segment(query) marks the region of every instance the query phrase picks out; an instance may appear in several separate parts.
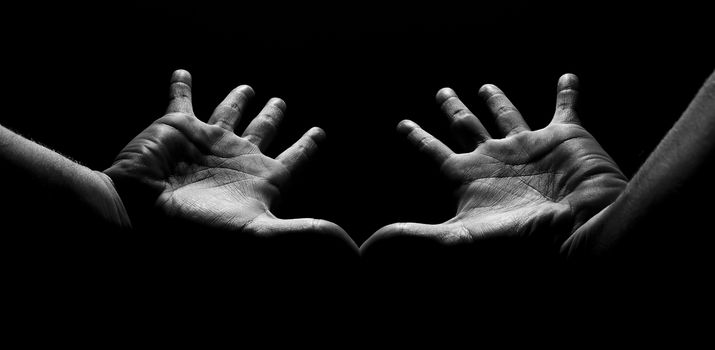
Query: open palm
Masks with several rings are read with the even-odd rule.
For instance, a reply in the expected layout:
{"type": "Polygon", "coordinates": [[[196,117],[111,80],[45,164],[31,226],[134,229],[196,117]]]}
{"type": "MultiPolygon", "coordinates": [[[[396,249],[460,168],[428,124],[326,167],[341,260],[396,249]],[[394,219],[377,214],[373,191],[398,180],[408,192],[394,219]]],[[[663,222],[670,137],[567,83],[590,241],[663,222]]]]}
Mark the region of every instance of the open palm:
{"type": "Polygon", "coordinates": [[[457,154],[412,121],[404,120],[398,126],[398,130],[427,155],[436,160],[445,176],[459,184],[457,192],[459,201],[456,217],[440,224],[398,223],[381,228],[365,243],[364,248],[384,238],[406,235],[428,237],[443,243],[473,242],[487,238],[536,237],[548,239],[558,246],[583,223],[614,201],[625,188],[627,181],[614,162],[591,135],[580,125],[574,109],[577,96],[578,80],[574,75],[568,74],[559,79],[556,111],[551,123],[543,129],[531,131],[518,111],[498,88],[492,85],[483,86],[479,93],[489,107],[504,138],[494,139],[451,89],[442,89],[437,95],[437,101],[452,123],[451,127],[460,141],[470,152],[457,154]]]}
{"type": "Polygon", "coordinates": [[[317,150],[317,144],[326,136],[320,128],[312,128],[298,141],[274,159],[262,154],[270,142],[284,114],[285,103],[278,98],[271,99],[240,137],[233,132],[248,101],[254,94],[250,87],[243,85],[234,89],[216,109],[207,124],[194,116],[191,99],[191,77],[188,72],[180,70],[173,73],[171,88],[171,101],[166,115],[157,120],[135,138],[121,151],[112,167],[104,171],[122,188],[141,188],[148,193],[153,205],[170,217],[179,217],[216,228],[263,236],[295,232],[324,233],[337,236],[352,244],[346,233],[337,225],[327,221],[312,219],[279,220],[270,211],[271,204],[296,168],[306,161],[317,150]]]}

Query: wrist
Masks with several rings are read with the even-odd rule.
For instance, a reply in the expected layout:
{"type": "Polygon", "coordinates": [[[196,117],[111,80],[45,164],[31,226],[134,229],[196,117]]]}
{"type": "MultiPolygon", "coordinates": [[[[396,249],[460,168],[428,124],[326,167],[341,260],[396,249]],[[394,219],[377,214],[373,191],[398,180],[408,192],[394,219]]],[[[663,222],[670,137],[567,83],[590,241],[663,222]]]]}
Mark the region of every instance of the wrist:
{"type": "Polygon", "coordinates": [[[620,227],[621,218],[613,214],[618,212],[614,202],[603,209],[574,231],[563,243],[560,249],[560,253],[563,258],[569,261],[580,261],[592,259],[606,255],[613,247],[615,241],[613,235],[608,235],[609,231],[613,231],[615,227],[620,227]]]}
{"type": "Polygon", "coordinates": [[[130,229],[132,226],[124,204],[120,196],[117,191],[113,181],[109,176],[99,171],[92,171],[93,175],[97,178],[95,189],[98,192],[100,200],[97,201],[95,208],[99,210],[99,214],[107,221],[120,228],[125,229],[130,229]]]}

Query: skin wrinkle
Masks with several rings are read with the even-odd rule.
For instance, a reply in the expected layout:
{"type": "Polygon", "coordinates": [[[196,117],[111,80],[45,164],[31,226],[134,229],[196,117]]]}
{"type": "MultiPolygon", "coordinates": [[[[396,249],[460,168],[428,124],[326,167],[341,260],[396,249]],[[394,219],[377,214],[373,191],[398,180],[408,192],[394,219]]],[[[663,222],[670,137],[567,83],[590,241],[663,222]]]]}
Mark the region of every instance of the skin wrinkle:
{"type": "MultiPolygon", "coordinates": [[[[526,145],[525,146],[523,141],[521,142],[517,142],[517,144],[519,147],[520,154],[522,157],[522,159],[529,159],[531,158],[531,154],[529,150],[526,145]]],[[[521,139],[516,138],[518,139],[516,140],[523,140],[523,138],[521,139]]],[[[537,155],[537,158],[541,158],[543,157],[538,157],[537,155]]],[[[558,145],[554,146],[557,147],[558,147],[558,145]]],[[[522,165],[525,163],[521,163],[522,165]]]]}
{"type": "Polygon", "coordinates": [[[419,145],[418,146],[418,150],[423,151],[423,153],[426,149],[430,149],[429,148],[428,146],[436,141],[435,137],[425,136],[418,141],[419,145]]]}
{"type": "MultiPolygon", "coordinates": [[[[231,123],[227,121],[224,119],[220,119],[213,125],[216,125],[226,130],[233,130],[233,123],[231,123]]],[[[214,144],[219,141],[218,139],[214,144]]]]}
{"type": "Polygon", "coordinates": [[[160,157],[162,152],[159,149],[163,147],[158,143],[156,139],[151,139],[147,141],[152,143],[143,145],[143,150],[148,150],[155,157],[162,160],[161,168],[163,169],[163,174],[168,174],[169,166],[168,161],[164,157],[160,157]]]}
{"type": "MultiPolygon", "coordinates": [[[[164,192],[168,194],[168,198],[163,202],[167,202],[170,200],[176,200],[176,194],[179,193],[183,189],[187,189],[187,187],[197,183],[190,183],[192,184],[182,186],[178,189],[164,192]]],[[[201,190],[208,190],[234,184],[236,181],[233,181],[225,184],[201,188],[201,190]]],[[[256,198],[250,197],[251,196],[246,196],[239,191],[238,194],[245,198],[256,202],[257,204],[262,202],[256,198]]],[[[267,206],[262,205],[262,210],[263,212],[267,211],[267,206]]],[[[237,182],[250,181],[253,179],[245,179],[237,182]]],[[[275,192],[278,192],[274,185],[272,187],[275,192]]],[[[196,204],[192,202],[187,202],[192,206],[196,204]]],[[[262,182],[267,182],[266,180],[262,182]]]]}
{"type": "Polygon", "coordinates": [[[449,245],[454,245],[462,243],[467,243],[472,241],[473,239],[471,231],[464,226],[461,222],[459,225],[450,225],[452,226],[456,226],[456,230],[445,230],[440,236],[441,241],[449,245]]]}
{"type": "MultiPolygon", "coordinates": [[[[604,162],[599,162],[599,165],[588,169],[577,175],[575,174],[566,177],[566,182],[563,186],[564,191],[573,192],[578,186],[582,185],[583,182],[587,181],[591,178],[604,174],[609,174],[612,176],[617,172],[618,168],[608,167],[601,164],[604,162]],[[570,184],[577,178],[580,182],[576,184],[570,184]]],[[[627,181],[624,176],[623,178],[618,180],[623,180],[624,186],[627,181]]],[[[581,169],[574,169],[575,173],[581,169]]],[[[623,176],[620,174],[616,174],[618,175],[623,176]]]]}
{"type": "MultiPolygon", "coordinates": [[[[243,101],[245,105],[250,98],[244,91],[245,90],[244,86],[241,86],[232,91],[229,96],[233,97],[232,102],[228,103],[222,102],[217,108],[217,110],[222,107],[232,109],[230,110],[235,111],[238,116],[242,115],[243,111],[238,101],[243,101]]],[[[224,118],[229,117],[224,115],[220,118],[224,118]]]]}
{"type": "MultiPolygon", "coordinates": [[[[208,166],[204,169],[200,169],[191,174],[195,176],[197,172],[208,171],[214,171],[217,169],[223,169],[253,177],[258,178],[269,183],[277,188],[278,186],[272,183],[269,178],[254,174],[249,173],[231,168],[222,166],[228,162],[234,159],[228,159],[224,162],[220,162],[220,163],[208,166]]],[[[192,181],[192,183],[200,181],[206,178],[204,178],[196,181],[192,181]]]]}
{"type": "MultiPolygon", "coordinates": [[[[202,189],[207,190],[209,189],[231,185],[243,182],[254,181],[270,183],[267,180],[263,179],[258,180],[253,178],[258,176],[256,176],[240,172],[238,173],[243,174],[249,176],[246,178],[238,179],[234,177],[230,177],[227,181],[220,183],[213,184],[207,187],[202,187],[202,189]]],[[[219,175],[214,173],[202,178],[198,179],[187,184],[181,184],[182,188],[187,186],[196,185],[200,182],[214,178],[218,177],[219,175]]],[[[227,178],[224,175],[223,178],[227,178]]],[[[176,191],[172,189],[171,191],[176,191]]]]}
{"type": "Polygon", "coordinates": [[[306,136],[308,137],[301,137],[298,142],[279,155],[280,162],[287,166],[288,171],[292,174],[296,164],[306,161],[308,157],[306,150],[312,150],[318,148],[318,145],[311,135],[306,136]],[[297,150],[292,148],[297,146],[297,150]],[[287,154],[286,152],[291,152],[287,154]]]}
{"type": "MultiPolygon", "coordinates": [[[[191,140],[190,135],[189,137],[183,129],[182,131],[183,127],[182,123],[179,124],[181,127],[173,125],[174,124],[167,123],[162,120],[164,118],[162,118],[155,123],[159,126],[164,126],[174,130],[175,131],[179,134],[187,141],[191,140]]],[[[160,140],[162,140],[155,135],[151,135],[152,140],[157,144],[161,144],[160,140]]],[[[188,144],[188,141],[184,143],[188,144]]],[[[179,113],[174,113],[177,114],[179,113]]],[[[204,153],[206,152],[201,152],[204,153]]]]}
{"type": "MultiPolygon", "coordinates": [[[[513,172],[507,174],[499,175],[493,174],[495,175],[484,177],[480,177],[477,179],[475,179],[470,176],[465,176],[463,183],[463,185],[468,185],[473,182],[477,180],[486,179],[498,179],[503,178],[514,177],[514,175],[518,175],[520,177],[532,177],[536,176],[552,174],[557,177],[559,175],[563,175],[563,173],[551,173],[547,171],[538,172],[529,174],[524,174],[517,171],[513,167],[507,168],[513,172]]],[[[493,157],[485,155],[495,160],[495,163],[491,163],[498,165],[499,160],[493,157]]],[[[470,170],[476,169],[477,165],[470,167],[470,170]]]]}
{"type": "Polygon", "coordinates": [[[459,120],[467,118],[474,116],[474,114],[470,111],[466,109],[458,109],[457,111],[453,112],[452,116],[454,117],[454,122],[456,122],[459,120]]]}
{"type": "Polygon", "coordinates": [[[256,128],[257,130],[251,130],[247,129],[244,133],[243,137],[247,139],[251,142],[255,144],[261,144],[265,139],[259,135],[266,134],[267,131],[264,129],[269,129],[271,133],[276,131],[278,128],[279,121],[275,120],[276,118],[264,116],[256,128]]]}
{"type": "MultiPolygon", "coordinates": [[[[264,168],[269,169],[269,168],[282,170],[286,169],[284,165],[280,162],[269,158],[264,156],[258,158],[261,162],[264,168]],[[269,159],[274,162],[275,162],[275,166],[269,163],[269,159]]],[[[261,176],[259,175],[255,175],[264,179],[278,188],[287,181],[288,178],[280,179],[282,171],[275,171],[274,175],[271,176],[270,174],[266,177],[261,176]]]]}
{"type": "MultiPolygon", "coordinates": [[[[212,138],[208,135],[204,134],[198,137],[192,137],[191,133],[187,133],[185,129],[194,130],[204,130],[196,125],[185,125],[188,124],[194,124],[199,120],[194,116],[186,113],[176,112],[159,119],[156,123],[159,125],[163,125],[176,130],[178,132],[188,141],[201,141],[199,142],[193,142],[194,146],[197,143],[207,149],[203,150],[199,150],[204,154],[208,154],[211,149],[214,149],[215,145],[225,137],[226,137],[227,133],[223,133],[221,138],[217,139],[207,146],[206,141],[212,138]]],[[[225,130],[221,128],[222,132],[225,130]]],[[[189,145],[189,142],[185,143],[189,145]]]]}
{"type": "Polygon", "coordinates": [[[556,106],[557,112],[563,113],[569,111],[574,112],[573,109],[578,92],[570,87],[559,91],[557,99],[557,104],[556,106]]]}
{"type": "MultiPolygon", "coordinates": [[[[475,181],[470,184],[470,188],[474,186],[479,187],[485,186],[491,190],[495,190],[502,194],[501,200],[503,200],[505,195],[510,195],[517,198],[522,197],[522,193],[518,192],[517,190],[510,187],[496,187],[488,183],[478,183],[475,181]]],[[[536,190],[540,197],[547,199],[549,198],[545,196],[540,192],[536,190]]],[[[490,178],[487,178],[487,180],[494,179],[494,177],[490,178]]],[[[508,204],[505,204],[505,206],[511,205],[512,203],[508,204]]]]}
{"type": "Polygon", "coordinates": [[[505,105],[503,105],[498,107],[496,111],[497,117],[503,119],[507,117],[507,114],[514,113],[519,113],[518,109],[513,106],[505,105]]]}
{"type": "MultiPolygon", "coordinates": [[[[444,101],[442,103],[440,106],[441,109],[449,108],[449,105],[451,105],[450,101],[452,101],[456,99],[457,101],[456,103],[462,104],[458,97],[454,96],[451,96],[444,101]]],[[[456,110],[460,111],[466,109],[464,108],[459,108],[456,110]]],[[[451,112],[453,113],[449,113],[453,116],[455,115],[455,112],[451,112]]]]}
{"type": "MultiPolygon", "coordinates": [[[[522,214],[518,216],[513,215],[513,210],[508,211],[496,214],[491,213],[485,217],[479,213],[479,219],[463,220],[459,221],[459,224],[465,227],[465,220],[480,230],[467,229],[470,235],[471,241],[477,241],[488,237],[507,233],[510,234],[515,234],[515,236],[521,236],[521,234],[528,231],[531,224],[530,220],[534,220],[535,219],[523,220],[521,218],[527,215],[522,214]],[[506,229],[504,223],[515,225],[515,228],[511,229],[506,229]]],[[[523,211],[520,207],[519,211],[523,211]]]]}
{"type": "MultiPolygon", "coordinates": [[[[519,143],[521,147],[525,150],[529,163],[536,163],[541,159],[547,156],[556,148],[562,144],[572,139],[584,138],[580,135],[574,135],[560,141],[556,144],[550,147],[544,147],[542,152],[538,152],[544,154],[529,154],[525,147],[519,143]]],[[[497,163],[502,163],[513,166],[518,165],[523,165],[527,163],[523,162],[510,163],[500,159],[495,158],[487,153],[480,153],[480,154],[494,159],[497,163]]]]}
{"type": "MultiPolygon", "coordinates": [[[[140,158],[144,157],[148,154],[154,155],[158,154],[154,149],[154,148],[149,145],[141,144],[136,146],[129,149],[125,148],[122,152],[123,156],[122,158],[118,158],[119,161],[124,160],[132,160],[136,158],[140,158]],[[134,154],[134,157],[129,157],[128,153],[129,154],[134,154]]],[[[167,174],[166,169],[162,170],[162,174],[167,174]]]]}
{"type": "Polygon", "coordinates": [[[191,99],[192,96],[191,91],[191,86],[186,83],[182,81],[176,81],[171,84],[171,92],[169,100],[170,104],[175,100],[184,98],[187,99],[191,99]]]}
{"type": "Polygon", "coordinates": [[[537,188],[526,181],[521,177],[516,178],[522,183],[532,189],[532,190],[548,200],[552,202],[554,202],[556,201],[547,194],[545,194],[538,190],[537,188]]]}

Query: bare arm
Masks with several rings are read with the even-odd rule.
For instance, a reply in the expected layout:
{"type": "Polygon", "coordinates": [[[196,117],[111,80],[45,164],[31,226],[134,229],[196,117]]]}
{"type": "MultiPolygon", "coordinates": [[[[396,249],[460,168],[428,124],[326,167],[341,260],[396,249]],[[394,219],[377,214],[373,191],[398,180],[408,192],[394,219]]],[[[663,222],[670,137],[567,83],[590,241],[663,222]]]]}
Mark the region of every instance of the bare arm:
{"type": "Polygon", "coordinates": [[[705,83],[679,120],[673,126],[636,174],[616,201],[575,232],[563,245],[562,251],[569,259],[602,256],[619,247],[624,240],[634,240],[649,239],[639,234],[639,225],[648,220],[698,220],[693,217],[657,217],[653,213],[685,212],[682,201],[673,200],[685,191],[690,191],[699,185],[694,179],[704,171],[712,160],[715,143],[715,72],[708,77],[705,83]]]}
{"type": "MultiPolygon", "coordinates": [[[[54,192],[69,196],[73,203],[78,203],[85,208],[89,208],[94,215],[113,225],[126,228],[130,227],[130,222],[120,198],[115,190],[111,179],[106,175],[100,172],[94,171],[67,158],[51,150],[25,138],[0,125],[0,164],[5,168],[17,169],[30,183],[54,192]]],[[[87,214],[83,211],[73,211],[80,220],[87,214]]]]}

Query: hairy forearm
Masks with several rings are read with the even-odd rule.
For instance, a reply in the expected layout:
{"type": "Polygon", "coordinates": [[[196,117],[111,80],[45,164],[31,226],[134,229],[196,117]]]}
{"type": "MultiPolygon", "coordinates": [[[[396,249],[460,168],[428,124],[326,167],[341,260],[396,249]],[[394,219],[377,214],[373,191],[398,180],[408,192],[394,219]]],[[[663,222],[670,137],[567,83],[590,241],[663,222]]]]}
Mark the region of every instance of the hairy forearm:
{"type": "MultiPolygon", "coordinates": [[[[631,180],[623,194],[612,204],[571,236],[564,246],[563,251],[568,257],[600,256],[608,253],[619,246],[623,240],[636,233],[644,220],[650,220],[656,210],[662,212],[677,211],[683,204],[675,199],[683,192],[698,184],[693,183],[692,179],[706,168],[713,157],[715,149],[715,72],[713,72],[680,118],[670,130],[631,180]]],[[[669,220],[691,220],[694,218],[685,218],[674,216],[669,220]]],[[[649,239],[640,236],[633,239],[649,239]]]]}
{"type": "MultiPolygon", "coordinates": [[[[115,190],[111,179],[106,175],[83,166],[51,150],[25,138],[7,129],[0,125],[0,163],[5,167],[16,169],[30,181],[51,191],[72,197],[67,200],[82,203],[84,208],[89,208],[92,214],[113,225],[125,228],[130,227],[130,222],[125,210],[121,199],[115,190]]],[[[81,213],[77,216],[86,215],[86,213],[81,213]]]]}

